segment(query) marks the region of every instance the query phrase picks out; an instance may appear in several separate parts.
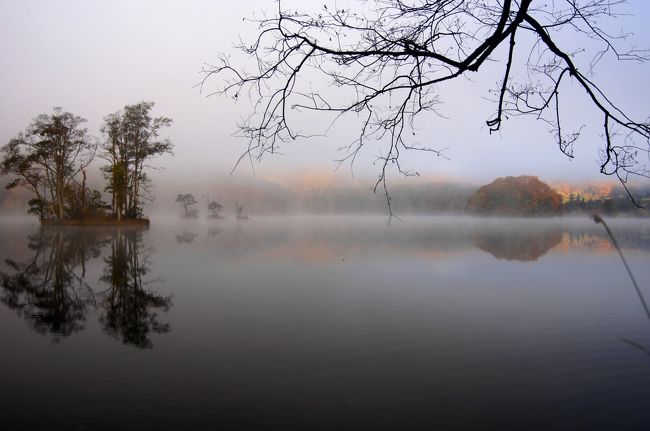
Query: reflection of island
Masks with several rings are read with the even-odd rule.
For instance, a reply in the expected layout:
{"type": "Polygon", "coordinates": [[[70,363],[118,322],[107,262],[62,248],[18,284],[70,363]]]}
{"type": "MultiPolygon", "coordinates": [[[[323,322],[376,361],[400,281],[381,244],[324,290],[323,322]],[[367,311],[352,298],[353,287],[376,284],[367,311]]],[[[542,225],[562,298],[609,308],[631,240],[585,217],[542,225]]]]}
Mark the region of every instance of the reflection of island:
{"type": "Polygon", "coordinates": [[[64,227],[43,227],[35,234],[28,236],[28,245],[34,254],[22,263],[6,258],[7,271],[0,272],[0,301],[26,320],[33,329],[40,333],[53,335],[55,341],[84,329],[88,312],[100,306],[103,311],[100,319],[106,333],[141,348],[151,347],[150,334],[170,332],[170,325],[158,322],[156,310],[167,311],[171,306],[171,298],[159,295],[151,290],[151,284],[157,281],[153,279],[146,281],[142,279],[149,271],[149,249],[145,249],[142,242],[142,229],[107,229],[64,227]],[[108,284],[109,288],[100,294],[96,294],[86,277],[88,262],[101,256],[103,248],[111,244],[109,256],[104,259],[105,265],[100,281],[108,284]]]}
{"type": "Polygon", "coordinates": [[[111,249],[111,255],[105,259],[106,264],[101,281],[110,285],[109,289],[102,293],[102,299],[101,304],[104,310],[101,320],[107,333],[119,339],[126,344],[131,344],[141,348],[149,348],[153,346],[149,337],[150,333],[166,333],[170,331],[169,324],[158,322],[157,310],[168,311],[171,306],[171,297],[165,297],[144,288],[158,280],[142,280],[149,272],[149,256],[150,250],[143,246],[141,232],[130,230],[125,231],[117,230],[112,234],[111,249]]]}
{"type": "Polygon", "coordinates": [[[506,227],[487,230],[479,230],[473,233],[473,239],[476,246],[482,250],[487,252],[499,259],[526,261],[535,261],[556,246],[562,241],[562,232],[560,228],[536,229],[531,229],[530,226],[516,227],[506,227]]]}
{"type": "Polygon", "coordinates": [[[99,257],[102,246],[107,242],[101,235],[94,234],[88,235],[74,229],[43,227],[35,234],[29,236],[29,248],[35,251],[33,257],[22,264],[9,259],[5,261],[11,269],[11,273],[0,272],[1,283],[3,288],[1,302],[13,309],[21,316],[26,319],[37,332],[53,334],[57,336],[68,336],[83,329],[88,308],[94,306],[94,294],[89,285],[85,282],[86,262],[90,259],[99,257]]]}

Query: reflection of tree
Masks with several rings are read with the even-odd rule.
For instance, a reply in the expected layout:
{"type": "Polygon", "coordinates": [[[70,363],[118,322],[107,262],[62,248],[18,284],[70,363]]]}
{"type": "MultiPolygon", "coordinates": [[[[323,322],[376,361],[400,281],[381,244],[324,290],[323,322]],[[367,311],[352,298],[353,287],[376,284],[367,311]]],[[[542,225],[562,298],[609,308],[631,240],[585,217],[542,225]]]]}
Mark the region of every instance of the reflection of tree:
{"type": "Polygon", "coordinates": [[[111,286],[99,296],[99,305],[103,307],[104,312],[101,318],[105,331],[126,343],[141,347],[151,347],[150,333],[169,333],[169,325],[158,322],[156,310],[161,309],[167,311],[171,305],[171,298],[161,296],[143,288],[156,280],[143,281],[143,277],[149,272],[149,251],[143,247],[141,231],[134,231],[45,227],[29,237],[29,247],[35,254],[27,261],[19,263],[11,259],[5,261],[9,269],[5,272],[0,272],[0,301],[26,319],[37,332],[53,334],[57,336],[68,336],[83,329],[88,311],[98,305],[93,290],[86,281],[86,264],[91,259],[98,258],[106,245],[111,243],[111,255],[104,260],[106,264],[101,281],[111,286]]]}
{"type": "Polygon", "coordinates": [[[26,319],[37,332],[54,334],[58,336],[67,336],[83,329],[88,306],[94,306],[94,295],[88,284],[84,281],[87,261],[100,255],[101,248],[106,242],[104,237],[95,231],[91,233],[77,229],[55,228],[42,228],[35,234],[29,236],[29,246],[35,253],[31,259],[23,263],[18,263],[10,259],[5,260],[11,271],[0,273],[2,288],[2,295],[0,301],[26,319]]]}
{"type": "Polygon", "coordinates": [[[111,286],[103,293],[102,304],[104,311],[101,320],[107,333],[119,339],[126,344],[131,344],[141,348],[149,348],[153,346],[149,337],[151,333],[168,333],[171,325],[159,322],[156,310],[160,309],[167,312],[171,305],[171,297],[165,297],[146,289],[146,285],[157,282],[155,279],[144,281],[143,277],[149,273],[149,255],[151,250],[143,246],[141,232],[130,230],[124,231],[118,230],[112,235],[111,255],[105,259],[106,264],[103,275],[100,280],[111,286]]]}
{"type": "Polygon", "coordinates": [[[209,233],[210,237],[215,237],[219,235],[222,231],[222,229],[217,227],[210,227],[208,230],[208,235],[209,233]]]}
{"type": "Polygon", "coordinates": [[[535,261],[561,242],[562,238],[562,233],[559,228],[537,229],[530,229],[530,226],[520,227],[506,226],[502,228],[479,230],[473,234],[473,239],[476,246],[482,250],[487,252],[499,259],[527,261],[535,261]]]}
{"type": "Polygon", "coordinates": [[[193,242],[196,238],[197,234],[184,230],[181,234],[177,234],[176,237],[177,243],[180,244],[185,243],[189,244],[193,242]]]}

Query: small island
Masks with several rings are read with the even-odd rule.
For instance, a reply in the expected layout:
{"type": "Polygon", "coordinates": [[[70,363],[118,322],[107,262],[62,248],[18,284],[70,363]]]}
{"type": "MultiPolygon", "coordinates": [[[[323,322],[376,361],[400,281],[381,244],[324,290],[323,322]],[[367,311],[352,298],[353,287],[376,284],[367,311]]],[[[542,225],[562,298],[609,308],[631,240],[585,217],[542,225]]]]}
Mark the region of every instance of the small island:
{"type": "Polygon", "coordinates": [[[165,117],[152,117],[151,112],[154,102],[141,102],[134,105],[127,105],[120,111],[107,115],[101,128],[102,140],[92,137],[83,126],[87,120],[56,107],[51,114],[42,114],[33,119],[27,128],[0,149],[0,174],[13,177],[5,188],[24,187],[34,195],[29,201],[28,212],[37,216],[42,225],[102,225],[149,226],[149,221],[143,214],[142,201],[149,198],[150,178],[146,173],[155,157],[172,152],[173,146],[170,141],[159,137],[160,130],[171,125],[172,120],[165,117]],[[103,192],[110,194],[110,203],[103,201],[102,191],[87,187],[88,170],[97,158],[105,162],[94,177],[104,178],[103,192]]]}

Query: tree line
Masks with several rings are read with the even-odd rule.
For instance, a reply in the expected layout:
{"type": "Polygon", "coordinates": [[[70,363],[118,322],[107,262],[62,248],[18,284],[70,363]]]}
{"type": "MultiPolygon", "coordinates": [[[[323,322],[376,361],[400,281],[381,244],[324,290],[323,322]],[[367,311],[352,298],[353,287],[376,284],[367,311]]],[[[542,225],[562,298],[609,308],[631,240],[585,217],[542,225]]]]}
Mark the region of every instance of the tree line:
{"type": "Polygon", "coordinates": [[[172,154],[173,145],[168,139],[160,137],[161,130],[171,126],[172,120],[166,117],[153,117],[151,113],[154,103],[145,101],[132,105],[127,105],[120,111],[107,115],[101,128],[102,139],[93,138],[84,126],[87,120],[57,107],[49,114],[40,114],[21,132],[0,149],[0,174],[12,177],[5,187],[8,191],[17,187],[24,187],[32,193],[33,197],[29,202],[29,213],[37,215],[41,221],[108,219],[119,221],[126,219],[139,219],[143,217],[142,202],[149,198],[151,180],[147,173],[153,159],[164,154],[172,154]],[[111,195],[110,204],[103,201],[101,191],[90,189],[86,184],[88,169],[97,157],[106,163],[99,168],[105,182],[103,191],[111,195]]]}
{"type": "MultiPolygon", "coordinates": [[[[199,203],[196,199],[193,194],[189,194],[178,194],[175,201],[183,208],[183,213],[182,217],[187,219],[198,218],[199,214],[199,211],[192,207],[199,203]]],[[[225,217],[222,213],[225,207],[219,202],[212,200],[208,197],[207,212],[207,217],[211,219],[224,219],[225,217]]],[[[235,215],[237,220],[247,220],[250,218],[245,214],[244,205],[235,202],[235,215]]]]}
{"type": "MultiPolygon", "coordinates": [[[[394,213],[398,215],[413,214],[474,214],[515,216],[568,215],[597,214],[650,217],[650,186],[641,184],[627,186],[644,208],[639,208],[630,200],[626,189],[612,182],[602,189],[589,191],[593,185],[583,184],[548,184],[530,174],[517,177],[498,178],[488,184],[479,185],[457,181],[404,182],[393,186],[391,199],[394,213]]],[[[234,215],[240,215],[238,200],[245,196],[246,209],[255,214],[285,214],[294,213],[317,214],[351,214],[386,213],[386,205],[383,196],[369,192],[363,185],[348,183],[336,183],[307,190],[302,190],[275,182],[260,180],[253,184],[225,183],[218,184],[221,201],[234,201],[234,215]]],[[[202,204],[196,194],[168,195],[169,200],[175,199],[181,210],[181,217],[188,219],[198,218],[200,212],[207,213],[206,218],[223,218],[224,206],[208,197],[202,204]]]]}
{"type": "Polygon", "coordinates": [[[466,209],[466,213],[483,215],[525,216],[587,214],[593,214],[649,216],[647,207],[650,203],[650,188],[642,187],[614,188],[602,196],[586,197],[582,192],[572,192],[567,196],[563,196],[556,190],[536,177],[523,175],[524,176],[499,178],[481,187],[469,198],[466,209]],[[637,198],[636,202],[631,201],[628,195],[632,191],[637,198]],[[643,207],[636,206],[641,203],[643,207]]]}

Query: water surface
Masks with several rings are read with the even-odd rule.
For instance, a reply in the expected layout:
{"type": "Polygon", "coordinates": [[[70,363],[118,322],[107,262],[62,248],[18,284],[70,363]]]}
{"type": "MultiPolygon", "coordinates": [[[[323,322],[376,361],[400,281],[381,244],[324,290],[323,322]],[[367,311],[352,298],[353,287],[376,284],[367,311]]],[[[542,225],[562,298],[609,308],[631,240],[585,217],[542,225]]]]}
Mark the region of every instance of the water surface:
{"type": "MultiPolygon", "coordinates": [[[[414,217],[387,227],[385,217],[257,218],[244,223],[155,220],[149,230],[106,228],[40,228],[32,223],[0,223],[0,339],[2,343],[0,392],[3,420],[12,429],[100,429],[221,428],[286,429],[445,429],[499,427],[535,429],[648,429],[650,425],[650,320],[603,228],[586,219],[504,220],[414,217]]],[[[644,294],[650,298],[650,222],[646,220],[614,220],[610,223],[644,294]]]]}

